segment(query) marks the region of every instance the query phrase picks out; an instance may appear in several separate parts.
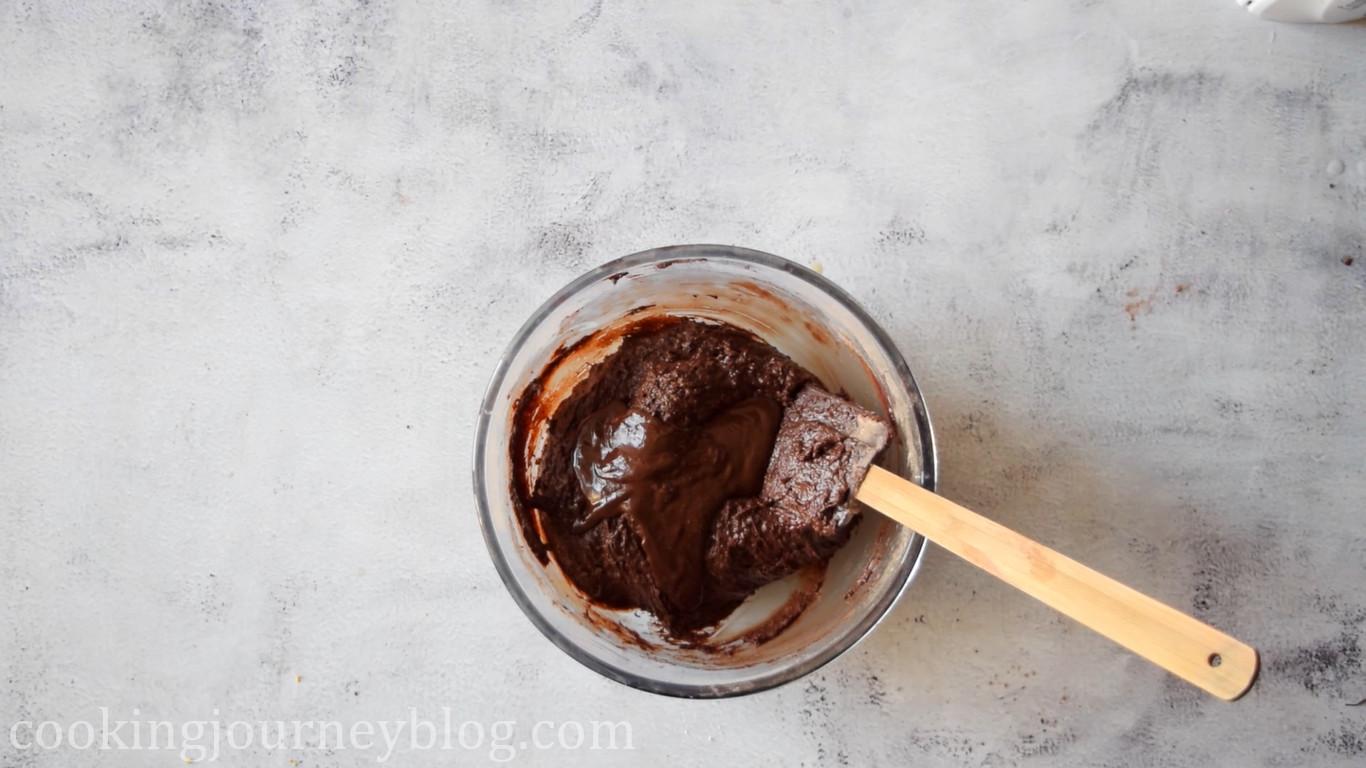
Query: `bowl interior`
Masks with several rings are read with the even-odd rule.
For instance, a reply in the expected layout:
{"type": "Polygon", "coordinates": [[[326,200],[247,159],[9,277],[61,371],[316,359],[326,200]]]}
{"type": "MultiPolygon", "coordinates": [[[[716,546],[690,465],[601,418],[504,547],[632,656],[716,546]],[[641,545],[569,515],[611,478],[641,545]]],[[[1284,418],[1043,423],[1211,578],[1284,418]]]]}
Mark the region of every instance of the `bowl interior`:
{"type": "MultiPolygon", "coordinates": [[[[874,323],[840,290],[807,269],[766,254],[725,247],[681,246],[628,256],[589,273],[553,297],[523,329],[499,367],[486,398],[476,448],[475,480],[485,537],[506,585],[539,629],[578,660],[612,678],[648,690],[683,696],[729,696],[779,684],[814,669],[853,645],[884,615],[909,581],[924,546],[920,537],[870,512],[823,571],[808,571],[764,587],[727,618],[702,646],[682,647],[667,640],[645,612],[611,610],[590,604],[553,564],[542,567],[523,540],[512,505],[508,450],[514,401],[560,350],[592,334],[609,339],[612,330],[657,313],[723,321],[751,331],[813,372],[827,387],[891,418],[895,436],[879,463],[932,488],[933,446],[923,403],[903,360],[874,323]]],[[[545,385],[545,399],[552,405],[571,390],[591,365],[612,352],[615,344],[592,344],[563,359],[545,385]]],[[[539,436],[533,432],[530,442],[532,474],[539,436]]]]}

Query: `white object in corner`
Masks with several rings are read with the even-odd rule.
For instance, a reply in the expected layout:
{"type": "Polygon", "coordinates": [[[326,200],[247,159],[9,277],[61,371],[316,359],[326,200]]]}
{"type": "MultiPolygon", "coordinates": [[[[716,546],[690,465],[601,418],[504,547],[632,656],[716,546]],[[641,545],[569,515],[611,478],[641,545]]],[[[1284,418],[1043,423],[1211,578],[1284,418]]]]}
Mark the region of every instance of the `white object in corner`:
{"type": "Polygon", "coordinates": [[[1269,20],[1283,22],[1312,23],[1333,23],[1353,21],[1366,17],[1366,0],[1234,0],[1254,15],[1269,20]]]}

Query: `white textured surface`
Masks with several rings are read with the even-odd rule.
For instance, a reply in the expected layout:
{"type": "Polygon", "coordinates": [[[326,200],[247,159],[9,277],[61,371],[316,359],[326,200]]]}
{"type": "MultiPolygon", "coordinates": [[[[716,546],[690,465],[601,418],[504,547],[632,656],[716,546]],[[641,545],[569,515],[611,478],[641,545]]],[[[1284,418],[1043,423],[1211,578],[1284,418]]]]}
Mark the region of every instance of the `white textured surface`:
{"type": "MultiPolygon", "coordinates": [[[[0,721],[87,718],[100,705],[162,717],[362,718],[453,706],[461,719],[631,719],[636,752],[523,754],[524,763],[953,765],[1360,765],[1366,754],[1364,697],[1366,366],[1366,27],[1275,27],[1222,0],[1142,2],[706,4],[634,3],[34,3],[0,2],[0,721]],[[539,636],[503,591],[477,532],[468,471],[477,397],[512,331],[548,293],[591,264],[648,246],[687,241],[737,242],[821,265],[891,330],[922,379],[941,438],[944,492],[1262,647],[1264,676],[1244,702],[1219,704],[935,551],[909,597],[869,641],[818,674],[778,691],[729,702],[676,702],[628,690],[583,670],[539,636]]],[[[178,765],[175,755],[16,753],[0,743],[0,765],[178,765]]],[[[289,751],[234,756],[231,765],[360,765],[372,756],[289,751]]],[[[482,755],[407,754],[402,765],[469,763],[482,755]]]]}

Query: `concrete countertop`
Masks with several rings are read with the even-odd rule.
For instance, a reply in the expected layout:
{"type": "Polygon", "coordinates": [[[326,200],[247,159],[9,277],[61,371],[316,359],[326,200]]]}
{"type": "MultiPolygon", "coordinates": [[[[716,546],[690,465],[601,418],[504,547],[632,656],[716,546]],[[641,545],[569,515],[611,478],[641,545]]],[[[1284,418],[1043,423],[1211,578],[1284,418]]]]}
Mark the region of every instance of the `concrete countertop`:
{"type": "MultiPolygon", "coordinates": [[[[396,752],[401,766],[483,764],[495,722],[514,721],[520,741],[536,722],[630,721],[633,750],[512,749],[519,764],[1249,766],[1362,765],[1366,750],[1362,633],[1366,623],[1366,417],[1366,66],[1366,27],[1285,26],[1257,20],[1227,1],[968,3],[262,3],[222,3],[0,3],[0,724],[116,719],[394,719],[449,710],[491,733],[477,750],[396,752]],[[577,273],[620,254],[676,242],[734,242],[814,265],[857,297],[897,340],[924,386],[940,438],[943,492],[1259,646],[1264,673],[1250,695],[1233,705],[1211,699],[937,550],[894,615],[854,651],[797,684],[735,701],[689,703],[628,690],[579,666],[538,634],[502,588],[477,530],[469,470],[477,401],[501,350],[533,307],[577,273]]],[[[19,749],[4,741],[3,766],[177,765],[205,754],[19,749]]],[[[256,766],[372,766],[377,751],[317,749],[223,748],[220,763],[256,766]]]]}

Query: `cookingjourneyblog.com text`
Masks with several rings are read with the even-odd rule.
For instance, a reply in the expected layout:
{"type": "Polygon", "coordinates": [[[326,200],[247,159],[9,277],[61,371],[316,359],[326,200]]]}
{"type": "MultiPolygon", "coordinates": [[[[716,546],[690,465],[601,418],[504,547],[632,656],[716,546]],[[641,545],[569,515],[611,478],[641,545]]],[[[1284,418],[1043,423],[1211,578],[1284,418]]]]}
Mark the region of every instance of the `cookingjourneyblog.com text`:
{"type": "Polygon", "coordinates": [[[145,718],[138,707],[125,715],[101,706],[89,718],[73,720],[27,719],[14,721],[8,728],[8,746],[20,753],[39,751],[176,752],[185,764],[210,763],[228,755],[294,754],[348,752],[369,753],[378,764],[405,753],[430,751],[480,753],[492,762],[506,763],[527,752],[625,751],[635,749],[633,727],[629,721],[576,720],[551,721],[485,720],[459,720],[448,706],[435,713],[409,708],[405,717],[389,720],[267,720],[225,719],[219,708],[213,709],[211,718],[187,720],[145,718]]]}

